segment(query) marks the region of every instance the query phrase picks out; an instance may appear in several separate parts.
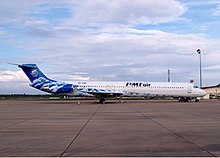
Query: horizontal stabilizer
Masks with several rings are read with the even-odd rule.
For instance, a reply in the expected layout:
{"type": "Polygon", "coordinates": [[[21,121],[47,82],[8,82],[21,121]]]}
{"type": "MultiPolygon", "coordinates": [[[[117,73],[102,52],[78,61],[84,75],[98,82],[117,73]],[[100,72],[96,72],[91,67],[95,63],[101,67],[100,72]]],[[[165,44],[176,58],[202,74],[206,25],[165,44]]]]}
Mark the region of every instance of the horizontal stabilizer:
{"type": "Polygon", "coordinates": [[[36,64],[24,64],[20,65],[22,64],[9,63],[7,64],[9,64],[17,66],[21,68],[25,68],[23,67],[30,68],[37,68],[36,64]]]}
{"type": "Polygon", "coordinates": [[[19,66],[19,64],[13,63],[7,63],[11,65],[19,66]]]}

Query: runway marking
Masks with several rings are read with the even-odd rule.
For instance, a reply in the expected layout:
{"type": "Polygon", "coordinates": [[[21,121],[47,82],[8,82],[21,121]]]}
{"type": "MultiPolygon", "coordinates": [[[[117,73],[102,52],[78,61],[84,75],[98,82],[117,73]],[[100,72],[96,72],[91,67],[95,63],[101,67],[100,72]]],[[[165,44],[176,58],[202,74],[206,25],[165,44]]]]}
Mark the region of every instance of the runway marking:
{"type": "Polygon", "coordinates": [[[134,108],[130,106],[128,107],[132,109],[133,109],[133,110],[141,115],[146,118],[150,120],[158,125],[163,128],[167,130],[175,135],[180,138],[193,145],[199,149],[206,152],[211,155],[215,157],[217,157],[217,156],[208,151],[202,147],[194,143],[188,139],[184,137],[172,130],[158,122],[148,116],[147,116],[141,112],[140,112],[134,108]]]}
{"type": "Polygon", "coordinates": [[[100,104],[97,109],[95,111],[83,126],[76,135],[73,139],[65,149],[60,155],[59,157],[62,157],[69,148],[77,138],[85,127],[86,127],[89,122],[97,112],[100,108],[101,106],[100,104]]]}

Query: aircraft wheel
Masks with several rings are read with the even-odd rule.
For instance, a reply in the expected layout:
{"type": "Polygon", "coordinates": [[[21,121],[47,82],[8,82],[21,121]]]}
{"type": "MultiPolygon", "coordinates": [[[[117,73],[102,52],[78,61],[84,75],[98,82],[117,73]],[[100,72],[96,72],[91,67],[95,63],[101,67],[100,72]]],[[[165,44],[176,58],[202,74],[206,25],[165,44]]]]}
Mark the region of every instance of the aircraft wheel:
{"type": "Polygon", "coordinates": [[[186,97],[181,97],[179,100],[179,102],[189,102],[190,99],[186,97]]]}
{"type": "Polygon", "coordinates": [[[105,104],[105,99],[103,98],[101,98],[100,101],[101,104],[105,104]]]}
{"type": "Polygon", "coordinates": [[[195,99],[195,102],[199,102],[199,99],[195,99]]]}

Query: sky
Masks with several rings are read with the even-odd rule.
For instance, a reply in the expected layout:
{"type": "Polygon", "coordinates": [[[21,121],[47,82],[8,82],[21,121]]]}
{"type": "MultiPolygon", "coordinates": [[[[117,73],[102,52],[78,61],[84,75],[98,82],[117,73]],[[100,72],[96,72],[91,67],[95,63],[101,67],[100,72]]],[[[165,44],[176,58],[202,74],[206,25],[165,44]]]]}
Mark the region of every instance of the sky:
{"type": "Polygon", "coordinates": [[[188,82],[193,78],[194,84],[199,85],[199,56],[196,49],[201,49],[202,61],[202,72],[203,86],[218,85],[220,81],[220,0],[111,0],[38,0],[34,1],[24,0],[18,0],[0,1],[0,2],[0,94],[21,94],[25,93],[36,94],[41,94],[43,93],[29,86],[29,80],[19,68],[7,63],[16,63],[20,64],[35,63],[49,77],[59,81],[71,82],[77,80],[110,81],[135,81],[160,82],[167,82],[167,72],[170,68],[172,82],[188,82]]]}

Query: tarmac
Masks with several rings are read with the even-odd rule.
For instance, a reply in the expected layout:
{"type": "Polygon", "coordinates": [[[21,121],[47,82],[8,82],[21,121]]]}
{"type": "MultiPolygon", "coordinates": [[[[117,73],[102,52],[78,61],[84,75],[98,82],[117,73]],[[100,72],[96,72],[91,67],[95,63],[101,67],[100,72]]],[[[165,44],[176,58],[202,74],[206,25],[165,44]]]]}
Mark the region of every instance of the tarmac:
{"type": "Polygon", "coordinates": [[[36,157],[40,156],[55,157],[88,157],[113,157],[122,157],[165,156],[183,156],[214,157],[220,156],[220,100],[202,100],[197,103],[195,102],[181,103],[175,100],[131,100],[121,103],[112,100],[108,101],[104,104],[97,103],[93,100],[89,101],[82,101],[78,106],[78,101],[74,100],[23,101],[19,100],[0,100],[0,157],[36,157]]]}

